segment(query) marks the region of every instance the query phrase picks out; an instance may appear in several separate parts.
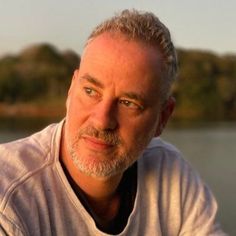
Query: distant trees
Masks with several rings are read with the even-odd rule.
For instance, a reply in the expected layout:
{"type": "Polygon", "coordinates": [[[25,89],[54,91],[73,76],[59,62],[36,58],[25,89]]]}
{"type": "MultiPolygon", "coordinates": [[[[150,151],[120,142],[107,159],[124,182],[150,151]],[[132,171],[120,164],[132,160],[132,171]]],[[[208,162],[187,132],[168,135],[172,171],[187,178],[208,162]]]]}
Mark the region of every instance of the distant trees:
{"type": "Polygon", "coordinates": [[[180,69],[178,77],[173,89],[174,93],[177,98],[177,102],[176,117],[188,119],[199,119],[199,118],[212,120],[219,119],[236,119],[236,55],[228,56],[218,56],[212,53],[193,50],[178,50],[179,63],[180,69]]]}
{"type": "MultiPolygon", "coordinates": [[[[178,54],[180,70],[176,81],[173,87],[173,92],[177,101],[177,106],[175,114],[175,118],[180,119],[209,119],[213,120],[220,119],[236,119],[236,55],[219,56],[209,52],[179,49],[178,54]]],[[[11,56],[6,56],[0,59],[0,102],[11,104],[22,102],[26,103],[28,102],[32,103],[40,101],[47,101],[47,103],[60,100],[64,101],[66,96],[73,72],[79,65],[81,57],[72,51],[60,52],[54,47],[48,44],[38,44],[25,49],[19,55],[11,56]]]]}
{"type": "Polygon", "coordinates": [[[80,57],[72,51],[68,51],[61,53],[51,45],[47,44],[40,44],[28,48],[23,51],[17,56],[6,56],[0,60],[0,102],[6,102],[13,103],[21,101],[25,102],[38,100],[39,99],[57,99],[65,96],[66,92],[67,92],[74,69],[79,66],[80,57]]]}

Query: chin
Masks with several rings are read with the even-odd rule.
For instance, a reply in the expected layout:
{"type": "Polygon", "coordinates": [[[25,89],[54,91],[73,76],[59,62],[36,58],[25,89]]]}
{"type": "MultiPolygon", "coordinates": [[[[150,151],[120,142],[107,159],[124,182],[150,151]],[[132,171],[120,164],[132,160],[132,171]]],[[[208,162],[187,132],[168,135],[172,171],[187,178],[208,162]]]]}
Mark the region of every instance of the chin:
{"type": "Polygon", "coordinates": [[[101,158],[97,156],[91,155],[86,155],[78,154],[78,156],[75,152],[71,151],[71,157],[73,161],[74,164],[78,170],[88,176],[99,178],[106,178],[121,174],[130,166],[132,165],[135,160],[134,158],[130,158],[130,156],[129,155],[121,156],[117,156],[120,158],[101,158]]]}

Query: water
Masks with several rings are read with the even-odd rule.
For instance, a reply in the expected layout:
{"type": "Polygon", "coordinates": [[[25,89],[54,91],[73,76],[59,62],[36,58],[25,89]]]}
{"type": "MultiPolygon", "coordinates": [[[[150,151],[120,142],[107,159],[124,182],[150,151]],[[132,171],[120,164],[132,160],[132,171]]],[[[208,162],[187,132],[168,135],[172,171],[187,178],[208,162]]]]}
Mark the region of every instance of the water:
{"type": "MultiPolygon", "coordinates": [[[[201,124],[180,125],[172,124],[167,128],[162,136],[165,139],[175,145],[180,149],[187,160],[197,169],[201,176],[211,188],[219,204],[219,218],[223,228],[229,235],[236,235],[235,218],[236,220],[236,206],[235,202],[236,196],[236,123],[213,123],[201,124]]],[[[28,135],[40,129],[50,123],[58,120],[34,120],[30,119],[14,120],[4,119],[6,120],[0,121],[0,142],[4,142],[27,136],[28,135]]]]}

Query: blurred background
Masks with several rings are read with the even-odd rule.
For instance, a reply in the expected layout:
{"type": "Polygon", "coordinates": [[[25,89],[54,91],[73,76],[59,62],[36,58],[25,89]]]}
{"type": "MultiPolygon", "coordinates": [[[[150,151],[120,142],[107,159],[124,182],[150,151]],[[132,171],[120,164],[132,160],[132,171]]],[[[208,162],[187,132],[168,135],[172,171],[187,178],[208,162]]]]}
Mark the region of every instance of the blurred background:
{"type": "Polygon", "coordinates": [[[201,0],[197,1],[189,0],[176,1],[166,0],[137,0],[117,1],[95,0],[73,0],[69,1],[43,0],[39,1],[33,0],[0,0],[0,137],[0,142],[6,142],[29,135],[50,123],[59,121],[65,114],[65,100],[67,92],[74,69],[79,66],[80,58],[85,41],[92,29],[104,19],[125,8],[134,8],[153,12],[169,27],[174,42],[177,48],[180,68],[178,78],[173,87],[173,93],[177,101],[177,106],[174,114],[162,137],[176,145],[182,152],[185,157],[197,170],[213,191],[219,204],[219,218],[223,228],[229,235],[236,235],[235,221],[236,215],[236,104],[236,1],[230,0],[201,0]]]}

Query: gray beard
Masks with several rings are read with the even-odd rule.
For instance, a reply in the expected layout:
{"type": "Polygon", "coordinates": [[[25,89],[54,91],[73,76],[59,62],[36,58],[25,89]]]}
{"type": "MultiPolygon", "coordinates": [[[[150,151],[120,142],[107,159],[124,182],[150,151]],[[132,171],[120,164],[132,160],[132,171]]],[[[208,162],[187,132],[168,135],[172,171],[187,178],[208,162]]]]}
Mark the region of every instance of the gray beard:
{"type": "MultiPolygon", "coordinates": [[[[99,131],[92,127],[88,127],[80,131],[73,141],[69,140],[67,148],[69,151],[73,163],[79,171],[89,176],[92,176],[98,178],[110,177],[118,174],[122,173],[136,161],[141,154],[144,149],[153,136],[153,131],[152,131],[144,137],[137,137],[134,146],[129,151],[125,146],[124,142],[114,133],[107,131],[99,131]],[[83,156],[79,156],[78,150],[78,146],[79,141],[83,134],[89,135],[93,137],[99,138],[109,143],[119,146],[123,147],[123,153],[114,153],[110,158],[106,160],[96,161],[92,162],[92,160],[83,156]]],[[[92,154],[97,158],[96,157],[96,153],[92,154]]]]}
{"type": "Polygon", "coordinates": [[[118,174],[123,172],[136,161],[138,157],[137,153],[133,154],[125,153],[115,157],[111,157],[111,159],[98,162],[94,163],[91,162],[86,160],[86,157],[80,156],[78,156],[76,152],[74,147],[70,147],[70,154],[73,162],[77,169],[83,173],[89,176],[92,176],[98,178],[110,177],[118,174]]]}

